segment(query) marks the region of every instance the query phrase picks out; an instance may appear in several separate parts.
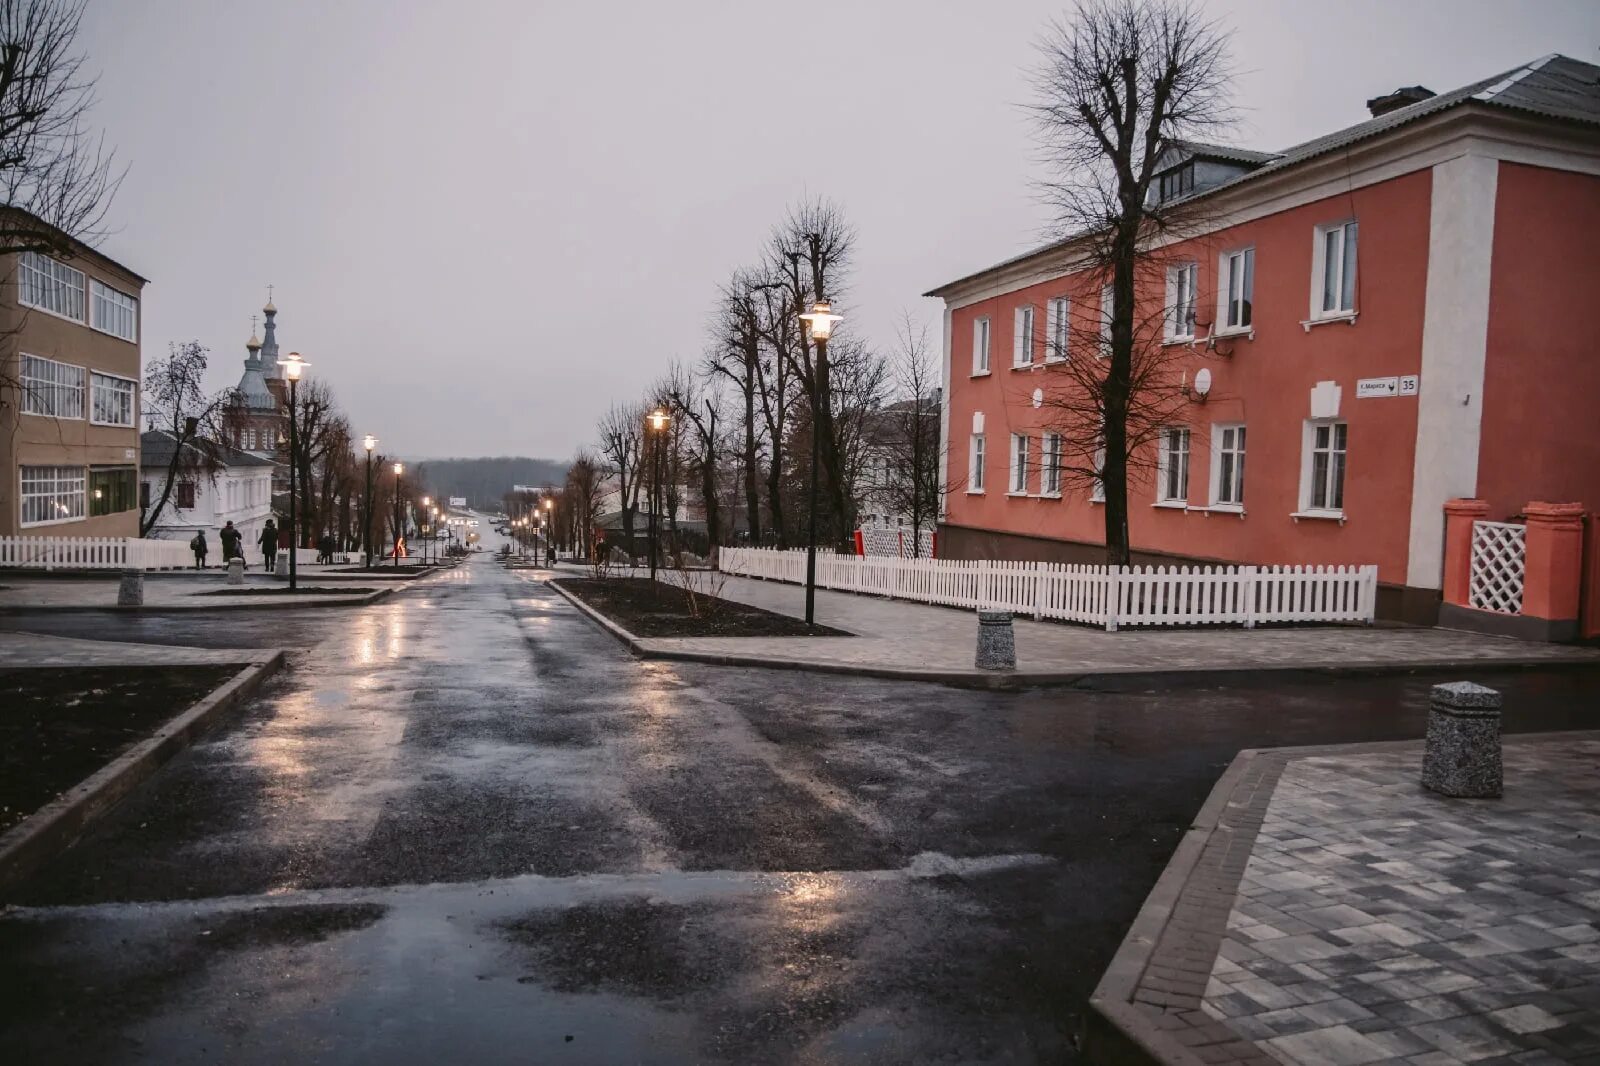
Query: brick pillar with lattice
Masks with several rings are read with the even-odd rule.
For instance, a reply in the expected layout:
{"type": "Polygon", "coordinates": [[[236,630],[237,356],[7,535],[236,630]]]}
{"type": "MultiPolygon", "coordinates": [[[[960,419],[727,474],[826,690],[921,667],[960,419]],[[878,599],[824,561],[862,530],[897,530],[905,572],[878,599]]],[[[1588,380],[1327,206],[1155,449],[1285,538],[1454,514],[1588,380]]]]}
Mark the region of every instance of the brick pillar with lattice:
{"type": "Polygon", "coordinates": [[[1444,508],[1446,525],[1444,548],[1444,569],[1442,577],[1442,594],[1445,603],[1463,607],[1470,606],[1469,592],[1472,564],[1473,525],[1476,521],[1486,516],[1489,506],[1484,500],[1457,498],[1446,501],[1444,508]]]}
{"type": "Polygon", "coordinates": [[[1526,524],[1525,578],[1521,613],[1526,617],[1543,621],[1548,640],[1570,640],[1576,638],[1582,576],[1583,546],[1583,506],[1577,503],[1530,502],[1525,508],[1526,524]]]}

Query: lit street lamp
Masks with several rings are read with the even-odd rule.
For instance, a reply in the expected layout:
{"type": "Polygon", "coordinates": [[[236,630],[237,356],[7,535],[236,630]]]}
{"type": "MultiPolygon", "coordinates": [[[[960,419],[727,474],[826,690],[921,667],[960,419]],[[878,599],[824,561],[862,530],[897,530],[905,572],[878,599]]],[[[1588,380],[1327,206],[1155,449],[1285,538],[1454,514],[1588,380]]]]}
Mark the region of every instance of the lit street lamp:
{"type": "Polygon", "coordinates": [[[395,491],[394,566],[398,570],[403,532],[403,512],[402,477],[404,469],[404,462],[396,461],[392,467],[395,477],[395,491]]]}
{"type": "Polygon", "coordinates": [[[552,537],[553,529],[553,500],[547,496],[543,501],[543,507],[545,511],[545,520],[544,525],[546,532],[545,537],[547,561],[547,566],[553,568],[556,562],[554,545],[552,537]]]}
{"type": "MultiPolygon", "coordinates": [[[[426,495],[422,497],[422,511],[418,522],[419,526],[419,537],[421,533],[421,526],[426,522],[428,527],[428,538],[423,540],[422,550],[423,554],[422,562],[425,566],[428,561],[428,541],[436,531],[436,523],[430,520],[431,497],[426,495]]],[[[435,509],[433,515],[438,514],[435,509]]]]}
{"type": "Polygon", "coordinates": [[[363,538],[364,568],[370,569],[372,565],[372,548],[371,535],[372,507],[374,491],[373,474],[374,453],[379,440],[370,433],[364,436],[363,445],[366,454],[365,481],[366,492],[364,499],[363,524],[363,538]]]}
{"type": "Polygon", "coordinates": [[[670,421],[669,417],[665,412],[658,408],[648,416],[649,428],[657,433],[657,438],[652,450],[652,462],[653,484],[650,500],[649,535],[650,569],[650,581],[655,582],[657,574],[657,544],[659,520],[658,516],[659,504],[658,498],[661,492],[661,448],[664,441],[664,433],[670,421]]]}
{"type": "Polygon", "coordinates": [[[826,346],[834,323],[843,319],[833,312],[829,302],[820,298],[820,294],[808,313],[798,316],[809,326],[811,338],[817,345],[817,360],[812,376],[811,417],[811,463],[808,494],[808,534],[805,606],[805,620],[808,627],[814,623],[814,612],[820,441],[822,425],[818,415],[821,405],[831,403],[828,386],[826,346]]]}
{"type": "Polygon", "coordinates": [[[289,463],[290,467],[289,490],[289,526],[291,543],[289,562],[289,587],[291,591],[297,589],[297,557],[300,538],[297,523],[296,478],[297,456],[297,383],[308,364],[297,352],[290,352],[285,358],[278,361],[289,384],[289,463]]]}

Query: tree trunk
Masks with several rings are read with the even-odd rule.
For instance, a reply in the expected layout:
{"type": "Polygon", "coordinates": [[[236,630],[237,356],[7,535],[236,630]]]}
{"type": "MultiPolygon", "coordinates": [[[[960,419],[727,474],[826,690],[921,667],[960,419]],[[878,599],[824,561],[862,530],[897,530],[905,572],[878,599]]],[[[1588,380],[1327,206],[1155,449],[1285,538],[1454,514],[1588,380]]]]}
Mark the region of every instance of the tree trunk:
{"type": "Polygon", "coordinates": [[[757,356],[753,350],[746,353],[745,396],[744,484],[747,512],[747,528],[752,546],[760,546],[761,528],[759,512],[760,506],[758,487],[757,458],[757,432],[755,408],[755,378],[752,363],[757,356]]]}

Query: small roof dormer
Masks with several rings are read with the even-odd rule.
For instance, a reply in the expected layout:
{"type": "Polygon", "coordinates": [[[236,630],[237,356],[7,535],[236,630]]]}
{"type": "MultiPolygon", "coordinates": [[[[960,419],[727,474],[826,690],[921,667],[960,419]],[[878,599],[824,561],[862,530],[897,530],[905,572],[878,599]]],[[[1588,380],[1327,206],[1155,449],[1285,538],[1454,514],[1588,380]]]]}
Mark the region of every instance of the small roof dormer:
{"type": "Polygon", "coordinates": [[[1153,206],[1173,202],[1222,185],[1280,158],[1279,154],[1190,141],[1172,140],[1165,146],[1157,162],[1156,173],[1147,197],[1147,206],[1153,206]]]}

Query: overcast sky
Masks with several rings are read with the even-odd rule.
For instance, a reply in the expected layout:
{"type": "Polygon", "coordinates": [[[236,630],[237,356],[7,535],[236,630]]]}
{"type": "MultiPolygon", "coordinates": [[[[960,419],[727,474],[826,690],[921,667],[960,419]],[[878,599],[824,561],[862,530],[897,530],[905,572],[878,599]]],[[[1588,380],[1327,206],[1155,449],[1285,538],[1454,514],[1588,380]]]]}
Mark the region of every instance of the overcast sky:
{"type": "MultiPolygon", "coordinates": [[[[903,310],[938,328],[939,306],[920,292],[1038,244],[1048,222],[1031,191],[1033,145],[1025,114],[1033,41],[1064,4],[1027,0],[906,0],[559,3],[509,1],[96,0],[82,42],[102,81],[95,115],[131,169],[114,205],[107,252],[152,279],[144,294],[143,357],[155,359],[175,340],[198,339],[211,348],[217,387],[236,381],[250,323],[274,283],[283,350],[299,349],[342,398],[356,428],[411,458],[509,453],[562,458],[592,439],[595,419],[613,400],[633,398],[674,357],[698,357],[719,283],[754,255],[786,205],[816,194],[837,200],[860,232],[847,302],[851,326],[887,348],[903,310]]],[[[1596,62],[1600,7],[1594,0],[1430,2],[1215,0],[1206,5],[1234,29],[1241,144],[1274,150],[1365,118],[1364,99],[1416,82],[1440,92],[1554,51],[1596,62]]]]}

